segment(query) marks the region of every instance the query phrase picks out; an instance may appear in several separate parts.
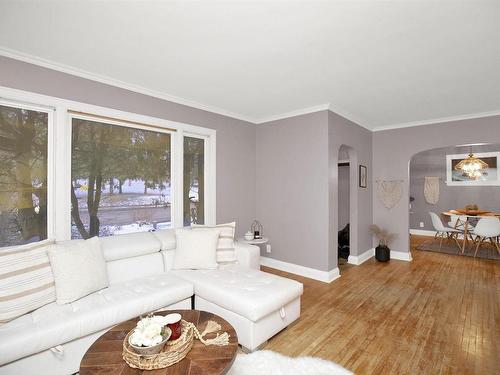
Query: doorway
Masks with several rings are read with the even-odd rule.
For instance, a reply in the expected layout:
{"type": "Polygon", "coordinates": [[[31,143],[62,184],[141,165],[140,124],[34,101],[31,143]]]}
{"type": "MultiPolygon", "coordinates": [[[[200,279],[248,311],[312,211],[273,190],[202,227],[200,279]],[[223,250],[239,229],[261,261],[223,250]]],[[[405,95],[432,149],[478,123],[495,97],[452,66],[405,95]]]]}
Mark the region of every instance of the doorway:
{"type": "Polygon", "coordinates": [[[338,161],[338,229],[338,263],[339,267],[346,266],[349,258],[351,248],[350,233],[350,206],[351,164],[348,147],[344,145],[342,145],[339,150],[338,161]]]}

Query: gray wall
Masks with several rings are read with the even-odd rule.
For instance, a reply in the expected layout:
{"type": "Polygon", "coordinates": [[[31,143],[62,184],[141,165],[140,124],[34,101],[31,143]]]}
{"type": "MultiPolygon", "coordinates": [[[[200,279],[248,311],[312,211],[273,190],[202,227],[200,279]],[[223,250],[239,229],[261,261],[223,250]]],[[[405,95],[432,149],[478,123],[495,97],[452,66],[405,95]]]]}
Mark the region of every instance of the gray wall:
{"type": "Polygon", "coordinates": [[[256,132],[255,125],[235,119],[122,89],[0,56],[0,86],[4,86],[62,98],[165,119],[210,128],[217,130],[217,222],[237,221],[237,234],[242,234],[248,229],[255,216],[255,140],[256,132]]]}
{"type": "MultiPolygon", "coordinates": [[[[217,222],[236,220],[238,224],[238,234],[245,232],[255,217],[262,221],[265,233],[272,239],[273,252],[271,256],[277,259],[322,270],[331,270],[337,266],[338,188],[338,151],[342,144],[352,147],[351,166],[351,181],[357,181],[358,163],[368,166],[368,189],[359,188],[357,183],[350,186],[351,226],[351,254],[357,255],[371,248],[374,244],[367,228],[372,221],[400,235],[391,247],[397,251],[408,251],[409,247],[407,232],[409,227],[408,201],[409,185],[409,160],[417,153],[430,149],[470,143],[500,143],[500,116],[383,131],[372,133],[332,112],[326,111],[275,121],[259,126],[224,116],[155,98],[7,58],[0,57],[0,85],[166,119],[217,129],[217,222]],[[380,204],[372,187],[376,179],[400,179],[404,181],[404,194],[400,203],[390,211],[380,204]]],[[[496,190],[491,199],[500,199],[496,190]]]]}
{"type": "Polygon", "coordinates": [[[271,238],[272,254],[261,254],[283,261],[321,270],[328,271],[329,216],[328,205],[328,175],[329,171],[328,156],[328,111],[314,113],[271,122],[257,126],[257,160],[256,179],[257,219],[262,222],[265,235],[271,238]]]}
{"type": "MultiPolygon", "coordinates": [[[[410,163],[410,195],[416,199],[411,203],[410,218],[410,229],[434,230],[428,212],[431,211],[438,213],[452,209],[461,208],[468,204],[476,204],[482,209],[488,210],[496,212],[500,212],[500,186],[449,186],[445,183],[446,179],[446,155],[455,154],[464,154],[469,152],[469,147],[451,147],[425,151],[417,154],[413,157],[410,163]],[[440,177],[440,199],[434,206],[426,202],[423,194],[424,188],[424,178],[427,176],[433,176],[440,177]],[[425,223],[423,229],[418,225],[421,222],[425,223]],[[496,196],[498,199],[491,199],[496,196]]],[[[474,153],[487,152],[496,152],[500,151],[500,145],[490,145],[476,146],[472,149],[474,153]]]]}
{"type": "Polygon", "coordinates": [[[329,269],[336,268],[338,248],[337,240],[338,216],[339,209],[338,204],[338,161],[339,151],[343,145],[347,147],[350,163],[350,210],[351,214],[350,221],[350,254],[356,256],[372,248],[372,239],[368,229],[372,221],[372,186],[371,182],[372,154],[372,132],[330,111],[328,111],[328,124],[329,184],[329,269]],[[368,171],[367,188],[359,188],[358,169],[359,164],[366,166],[368,171]]]}
{"type": "MultiPolygon", "coordinates": [[[[368,228],[372,219],[372,200],[371,183],[366,189],[358,187],[358,162],[371,169],[371,132],[328,110],[314,113],[270,122],[259,126],[257,130],[257,178],[256,182],[257,216],[262,222],[265,232],[271,239],[273,253],[264,255],[280,260],[326,271],[330,271],[337,267],[338,199],[338,162],[340,149],[346,149],[351,165],[350,169],[349,203],[351,210],[351,254],[357,255],[371,248],[372,243],[368,228]]],[[[347,155],[341,151],[341,158],[345,159],[347,155]]]]}
{"type": "MultiPolygon", "coordinates": [[[[500,115],[482,118],[448,122],[444,123],[373,132],[373,180],[394,179],[403,180],[403,198],[393,209],[388,210],[381,204],[376,196],[376,189],[373,190],[373,222],[399,235],[391,246],[392,251],[409,252],[409,240],[408,236],[409,222],[409,210],[408,206],[409,192],[409,161],[416,154],[426,150],[457,145],[484,143],[500,143],[500,115]]],[[[500,200],[500,192],[495,192],[491,199],[500,200]]]]}

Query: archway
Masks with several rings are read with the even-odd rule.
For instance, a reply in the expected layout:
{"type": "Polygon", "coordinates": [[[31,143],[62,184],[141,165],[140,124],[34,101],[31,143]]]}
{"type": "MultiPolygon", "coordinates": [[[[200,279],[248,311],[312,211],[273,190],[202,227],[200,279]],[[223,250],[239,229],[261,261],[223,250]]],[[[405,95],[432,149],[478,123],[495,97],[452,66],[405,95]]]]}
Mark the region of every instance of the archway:
{"type": "Polygon", "coordinates": [[[435,230],[429,213],[433,212],[440,216],[445,227],[452,225],[449,216],[442,214],[451,210],[459,209],[472,204],[477,205],[479,209],[496,212],[500,212],[500,189],[496,161],[500,158],[500,144],[482,143],[435,148],[419,152],[413,155],[409,161],[408,176],[409,185],[408,192],[408,214],[409,250],[418,243],[419,249],[433,251],[449,253],[456,253],[455,245],[452,240],[438,246],[431,240],[427,238],[435,235],[435,230]],[[490,168],[481,179],[492,180],[479,183],[462,178],[465,181],[458,181],[459,178],[453,175],[453,169],[451,165],[451,159],[459,160],[467,155],[470,151],[488,161],[493,166],[491,160],[494,160],[494,168],[490,168]],[[431,197],[424,195],[425,178],[429,179],[426,183],[437,187],[439,193],[431,197]],[[494,157],[487,155],[499,155],[494,157]]]}

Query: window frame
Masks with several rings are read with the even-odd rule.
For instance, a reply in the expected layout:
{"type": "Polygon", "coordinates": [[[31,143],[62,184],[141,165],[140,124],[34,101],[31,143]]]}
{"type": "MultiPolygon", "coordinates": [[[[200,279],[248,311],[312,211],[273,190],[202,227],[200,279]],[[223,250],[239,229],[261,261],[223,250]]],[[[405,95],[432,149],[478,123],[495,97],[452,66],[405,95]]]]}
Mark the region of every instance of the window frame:
{"type": "MultiPolygon", "coordinates": [[[[205,173],[204,182],[205,180],[204,189],[204,215],[205,221],[204,225],[216,225],[215,215],[215,211],[212,206],[214,205],[208,203],[207,197],[211,197],[214,203],[216,198],[215,187],[215,166],[216,162],[215,155],[215,139],[211,140],[207,135],[185,132],[182,137],[196,138],[204,140],[204,175],[205,173]],[[209,168],[213,165],[213,169],[209,168]]],[[[182,224],[184,219],[184,212],[182,212],[182,224]]],[[[182,142],[182,147],[184,147],[184,142],[182,142]]]]}
{"type": "MultiPolygon", "coordinates": [[[[1,95],[0,96],[0,105],[8,107],[28,110],[33,111],[42,112],[47,114],[47,239],[39,241],[41,243],[49,241],[55,236],[55,225],[54,216],[50,213],[55,211],[55,156],[53,144],[55,146],[54,115],[55,109],[47,106],[31,104],[31,103],[19,100],[12,100],[1,95]]],[[[13,245],[17,247],[21,245],[13,245]]]]}
{"type": "Polygon", "coordinates": [[[89,120],[122,126],[140,128],[151,131],[169,132],[171,136],[171,149],[172,227],[179,228],[183,226],[183,199],[182,195],[183,173],[183,136],[205,138],[205,221],[207,225],[215,225],[216,221],[216,130],[146,115],[49,96],[11,88],[0,86],[0,102],[22,106],[20,108],[32,109],[49,113],[48,166],[48,189],[47,228],[48,240],[62,241],[71,239],[71,193],[70,188],[71,176],[72,118],[81,118],[85,115],[73,113],[78,112],[87,114],[89,120]],[[137,122],[144,125],[131,124],[127,121],[137,122]],[[110,118],[110,120],[104,120],[98,116],[110,118]],[[65,199],[56,199],[56,197],[65,197],[65,199]]]}

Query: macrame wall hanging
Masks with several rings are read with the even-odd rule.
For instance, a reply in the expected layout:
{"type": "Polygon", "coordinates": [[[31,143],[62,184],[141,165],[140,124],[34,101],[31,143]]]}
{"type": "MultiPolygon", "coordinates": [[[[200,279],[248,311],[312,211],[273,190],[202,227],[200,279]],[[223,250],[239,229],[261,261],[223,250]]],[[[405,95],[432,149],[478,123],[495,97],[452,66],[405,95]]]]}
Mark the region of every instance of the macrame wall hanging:
{"type": "Polygon", "coordinates": [[[439,177],[427,177],[426,175],[425,179],[424,188],[424,195],[426,202],[432,205],[434,205],[439,201],[440,189],[439,183],[440,181],[439,177]]]}
{"type": "Polygon", "coordinates": [[[381,202],[387,209],[391,209],[396,206],[401,199],[403,190],[402,185],[404,180],[377,180],[377,194],[378,198],[381,202]]]}

